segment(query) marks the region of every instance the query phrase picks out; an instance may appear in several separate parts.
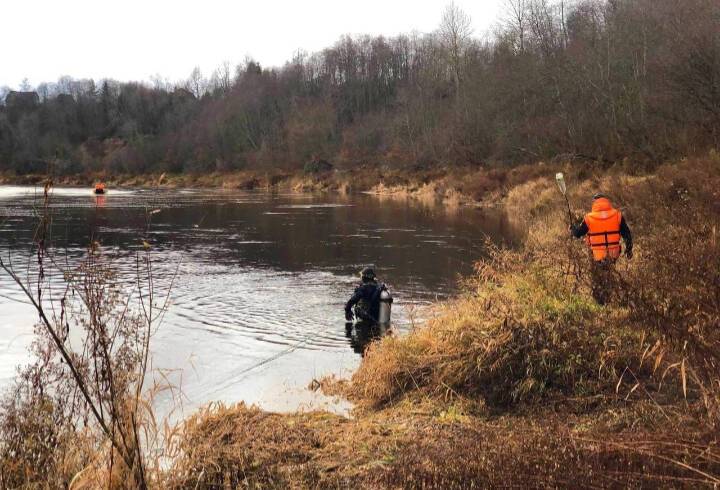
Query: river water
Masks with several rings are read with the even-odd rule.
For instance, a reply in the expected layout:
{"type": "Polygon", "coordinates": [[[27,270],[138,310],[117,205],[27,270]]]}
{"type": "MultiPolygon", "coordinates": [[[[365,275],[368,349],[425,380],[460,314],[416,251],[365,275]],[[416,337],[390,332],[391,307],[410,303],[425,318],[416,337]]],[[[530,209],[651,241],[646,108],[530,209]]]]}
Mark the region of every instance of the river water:
{"type": "MultiPolygon", "coordinates": [[[[159,295],[165,293],[173,276],[170,308],[152,341],[152,368],[162,369],[183,392],[183,407],[191,410],[210,401],[243,401],[276,411],[321,408],[344,411],[346,404],[307,389],[311,381],[327,375],[348,377],[361,361],[362,337],[346,329],[342,308],[358,280],[357,271],[371,264],[393,293],[393,335],[401,335],[426,314],[426,305],[457,292],[459,276],[471,273],[473,261],[482,256],[484,240],[509,241],[515,234],[501,213],[467,208],[453,209],[361,194],[352,196],[206,190],[116,190],[98,198],[86,189],[56,188],[52,195],[53,245],[72,260],[83,255],[92,237],[112,259],[123,281],[131,284],[136,276],[136,253],[149,241],[159,295]]],[[[36,315],[6,273],[0,277],[0,391],[13,382],[17,366],[28,362],[36,315]]],[[[27,265],[36,220],[34,211],[41,188],[0,186],[0,254],[21,268],[27,265]]]]}

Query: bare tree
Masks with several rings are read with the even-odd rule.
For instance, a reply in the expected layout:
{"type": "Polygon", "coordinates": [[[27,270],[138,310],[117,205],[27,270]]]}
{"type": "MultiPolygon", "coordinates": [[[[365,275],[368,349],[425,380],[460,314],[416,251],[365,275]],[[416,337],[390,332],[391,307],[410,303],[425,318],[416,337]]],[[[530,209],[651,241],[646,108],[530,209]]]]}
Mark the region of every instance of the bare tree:
{"type": "Polygon", "coordinates": [[[164,77],[158,73],[150,77],[150,80],[154,89],[159,90],[169,91],[173,89],[173,84],[165,77],[164,77]]]}
{"type": "Polygon", "coordinates": [[[24,78],[21,83],[19,87],[21,91],[28,92],[32,90],[32,86],[29,81],[28,78],[24,78]]]}
{"type": "Polygon", "coordinates": [[[197,65],[192,71],[186,83],[186,87],[197,99],[201,98],[204,94],[206,90],[207,83],[203,75],[201,70],[197,65]]]}
{"type": "Polygon", "coordinates": [[[505,6],[507,13],[507,18],[506,23],[515,36],[516,42],[516,50],[521,53],[525,51],[526,45],[526,34],[528,30],[529,16],[529,0],[505,0],[505,6]]]}
{"type": "Polygon", "coordinates": [[[562,19],[564,15],[563,5],[551,4],[546,0],[530,0],[527,9],[526,19],[529,25],[529,29],[532,34],[534,43],[545,57],[549,58],[560,49],[564,45],[562,19]]]}
{"type": "Polygon", "coordinates": [[[3,105],[5,102],[5,98],[7,95],[11,90],[8,86],[0,86],[0,105],[3,105]]]}
{"type": "Polygon", "coordinates": [[[442,44],[447,54],[456,88],[456,94],[460,94],[460,89],[463,57],[472,32],[471,19],[465,12],[453,3],[452,3],[445,8],[442,16],[439,33],[442,44]]]}
{"type": "Polygon", "coordinates": [[[225,95],[230,89],[232,84],[231,65],[229,61],[225,60],[214,70],[210,80],[210,86],[213,92],[219,92],[225,95]]]}

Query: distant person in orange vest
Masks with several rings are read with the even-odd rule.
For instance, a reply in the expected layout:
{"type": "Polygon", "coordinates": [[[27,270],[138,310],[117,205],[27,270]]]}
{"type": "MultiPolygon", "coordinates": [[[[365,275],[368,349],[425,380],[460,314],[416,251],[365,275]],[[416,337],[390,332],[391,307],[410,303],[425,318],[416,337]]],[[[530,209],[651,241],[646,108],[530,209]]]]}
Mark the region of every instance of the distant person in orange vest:
{"type": "Polygon", "coordinates": [[[622,253],[620,238],[625,242],[625,255],[630,260],[633,255],[633,244],[631,232],[621,212],[613,207],[608,197],[603,194],[596,194],[593,198],[591,212],[586,215],[580,225],[571,225],[570,230],[572,235],[576,238],[584,237],[592,253],[594,263],[592,269],[593,288],[592,292],[595,299],[599,304],[603,305],[607,303],[612,289],[612,273],[613,265],[622,253]]]}

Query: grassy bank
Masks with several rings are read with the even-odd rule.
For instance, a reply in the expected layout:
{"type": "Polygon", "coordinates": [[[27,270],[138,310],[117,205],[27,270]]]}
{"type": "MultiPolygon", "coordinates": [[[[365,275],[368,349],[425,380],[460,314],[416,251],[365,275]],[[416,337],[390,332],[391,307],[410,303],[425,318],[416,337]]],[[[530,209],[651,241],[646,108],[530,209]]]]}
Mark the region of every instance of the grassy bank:
{"type": "MultiPolygon", "coordinates": [[[[272,172],[248,171],[224,173],[217,172],[201,174],[186,173],[180,174],[85,174],[63,175],[53,177],[54,185],[83,186],[91,187],[98,182],[105,182],[110,189],[127,187],[164,188],[197,188],[243,190],[277,190],[303,192],[319,192],[340,193],[365,192],[400,199],[418,200],[427,203],[442,203],[449,206],[464,205],[496,205],[515,187],[563,166],[559,164],[541,165],[476,167],[472,166],[459,167],[413,168],[388,170],[377,166],[368,166],[346,170],[339,170],[317,173],[299,171],[289,172],[276,171],[272,172]]],[[[0,184],[27,185],[41,185],[48,177],[44,174],[26,174],[0,173],[0,184]]]]}
{"type": "MultiPolygon", "coordinates": [[[[608,169],[572,165],[527,167],[508,173],[496,188],[511,217],[528,228],[524,244],[518,251],[494,249],[466,281],[463,295],[437,306],[431,319],[405,336],[386,338],[372,345],[351,381],[323,380],[326,391],[349,397],[357,405],[351,420],[324,413],[278,415],[242,405],[207,407],[166,433],[168,460],[153,471],[151,485],[160,488],[352,488],[585,487],[709,487],[720,485],[720,242],[720,157],[715,152],[705,157],[674,162],[634,176],[621,164],[608,169]],[[598,191],[608,192],[623,211],[636,237],[634,259],[622,258],[612,279],[613,297],[609,306],[597,306],[590,293],[590,259],[583,243],[568,238],[565,202],[554,187],[554,171],[563,169],[570,184],[570,199],[578,214],[589,207],[589,196],[598,191]]],[[[93,462],[61,466],[69,477],[85,468],[75,485],[107,480],[100,456],[93,462]]],[[[435,181],[467,180],[447,174],[435,181]]],[[[123,480],[115,476],[111,486],[123,487],[123,480]]],[[[32,464],[23,467],[32,477],[32,464]]]]}

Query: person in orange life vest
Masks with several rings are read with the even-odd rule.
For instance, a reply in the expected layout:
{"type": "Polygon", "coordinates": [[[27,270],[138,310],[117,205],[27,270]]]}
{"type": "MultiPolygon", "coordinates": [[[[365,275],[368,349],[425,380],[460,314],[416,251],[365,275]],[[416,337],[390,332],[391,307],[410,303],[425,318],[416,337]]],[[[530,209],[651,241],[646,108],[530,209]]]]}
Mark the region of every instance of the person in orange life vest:
{"type": "Polygon", "coordinates": [[[593,283],[593,296],[599,304],[606,304],[609,298],[612,278],[611,269],[616,260],[621,256],[622,250],[620,239],[625,242],[625,255],[630,260],[633,255],[633,244],[631,232],[621,212],[613,207],[608,197],[603,194],[597,194],[593,196],[592,209],[584,218],[580,225],[570,225],[570,232],[576,238],[584,237],[592,253],[594,264],[592,269],[593,283]]]}
{"type": "Polygon", "coordinates": [[[621,212],[613,207],[608,197],[603,194],[596,194],[593,198],[591,213],[586,214],[581,224],[571,226],[570,231],[575,238],[586,237],[586,241],[593,254],[593,259],[597,262],[607,260],[615,261],[620,257],[622,249],[620,243],[620,238],[624,239],[626,250],[626,257],[631,260],[633,253],[633,245],[631,232],[624,217],[621,212]]]}

